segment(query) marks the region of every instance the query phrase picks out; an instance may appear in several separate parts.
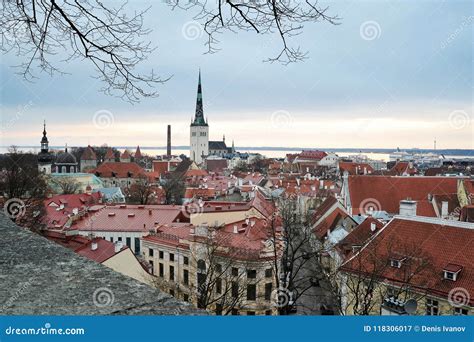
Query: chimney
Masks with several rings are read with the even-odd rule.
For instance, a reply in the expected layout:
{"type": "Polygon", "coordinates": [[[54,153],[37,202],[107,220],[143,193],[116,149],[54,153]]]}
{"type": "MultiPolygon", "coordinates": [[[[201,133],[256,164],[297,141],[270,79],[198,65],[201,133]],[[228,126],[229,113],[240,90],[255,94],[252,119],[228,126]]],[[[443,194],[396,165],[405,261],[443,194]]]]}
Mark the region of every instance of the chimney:
{"type": "Polygon", "coordinates": [[[167,128],[167,156],[170,157],[171,157],[171,125],[168,125],[167,128]]]}
{"type": "Polygon", "coordinates": [[[412,200],[401,200],[400,203],[400,207],[399,214],[402,216],[416,216],[417,208],[417,202],[412,200]]]}
{"type": "Polygon", "coordinates": [[[195,229],[194,233],[196,236],[207,237],[208,235],[208,227],[205,225],[199,225],[201,226],[196,226],[195,229]]]}
{"type": "Polygon", "coordinates": [[[448,216],[449,215],[448,210],[448,202],[446,201],[442,201],[441,206],[441,217],[444,218],[448,216]]]}
{"type": "Polygon", "coordinates": [[[239,226],[235,225],[233,227],[233,232],[234,234],[238,234],[238,227],[239,226]]]}
{"type": "Polygon", "coordinates": [[[116,253],[120,252],[123,246],[122,241],[118,241],[116,242],[115,243],[115,253],[116,253]]]}
{"type": "Polygon", "coordinates": [[[98,246],[98,243],[95,241],[94,240],[91,244],[91,250],[93,251],[97,250],[98,246]]]}
{"type": "Polygon", "coordinates": [[[370,228],[371,232],[374,232],[376,229],[376,223],[375,222],[371,222],[370,228]]]}

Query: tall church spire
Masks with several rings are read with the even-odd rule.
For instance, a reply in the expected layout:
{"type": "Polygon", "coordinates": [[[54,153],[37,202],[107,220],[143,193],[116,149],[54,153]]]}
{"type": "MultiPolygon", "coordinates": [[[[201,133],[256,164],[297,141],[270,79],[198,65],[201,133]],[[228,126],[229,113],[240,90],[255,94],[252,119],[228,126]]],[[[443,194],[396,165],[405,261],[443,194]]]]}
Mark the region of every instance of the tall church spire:
{"type": "Polygon", "coordinates": [[[196,107],[194,120],[191,125],[194,126],[207,126],[207,124],[204,118],[203,107],[202,91],[201,78],[201,72],[199,69],[198,87],[197,92],[196,107]]]}
{"type": "Polygon", "coordinates": [[[48,144],[49,142],[47,137],[46,126],[45,119],[44,122],[43,136],[41,140],[41,152],[46,153],[48,153],[48,148],[49,150],[48,144]]]}

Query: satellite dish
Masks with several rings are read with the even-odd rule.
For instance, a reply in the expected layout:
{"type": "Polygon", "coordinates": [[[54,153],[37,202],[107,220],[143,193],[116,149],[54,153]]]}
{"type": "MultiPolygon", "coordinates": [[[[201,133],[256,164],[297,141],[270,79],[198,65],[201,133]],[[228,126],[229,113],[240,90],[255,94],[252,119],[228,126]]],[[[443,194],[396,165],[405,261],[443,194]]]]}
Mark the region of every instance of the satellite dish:
{"type": "Polygon", "coordinates": [[[404,307],[406,313],[408,314],[412,314],[416,312],[417,308],[417,301],[414,299],[409,299],[409,300],[405,302],[404,307]]]}

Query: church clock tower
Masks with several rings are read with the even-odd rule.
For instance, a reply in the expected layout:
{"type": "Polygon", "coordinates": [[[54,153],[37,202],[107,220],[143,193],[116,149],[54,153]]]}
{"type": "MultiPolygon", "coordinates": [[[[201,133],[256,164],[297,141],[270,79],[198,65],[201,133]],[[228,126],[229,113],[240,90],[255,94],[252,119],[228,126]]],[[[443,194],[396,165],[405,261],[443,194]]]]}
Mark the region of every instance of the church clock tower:
{"type": "Polygon", "coordinates": [[[190,159],[194,161],[198,164],[201,164],[206,156],[209,154],[209,128],[208,124],[204,118],[202,97],[201,74],[199,70],[199,75],[196,106],[195,114],[194,118],[191,123],[190,128],[190,159]]]}
{"type": "Polygon", "coordinates": [[[52,167],[53,157],[49,152],[49,142],[47,137],[46,126],[45,121],[44,123],[43,136],[41,140],[41,149],[39,154],[38,155],[38,170],[46,174],[50,174],[52,171],[52,167]]]}

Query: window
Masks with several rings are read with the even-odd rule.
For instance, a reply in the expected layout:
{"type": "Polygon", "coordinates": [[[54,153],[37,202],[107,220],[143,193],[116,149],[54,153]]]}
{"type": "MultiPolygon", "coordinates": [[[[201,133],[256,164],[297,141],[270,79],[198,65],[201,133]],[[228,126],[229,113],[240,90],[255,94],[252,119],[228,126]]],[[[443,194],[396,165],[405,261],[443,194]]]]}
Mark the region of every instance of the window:
{"type": "Polygon", "coordinates": [[[439,313],[439,308],[438,306],[439,304],[437,300],[429,299],[427,299],[426,302],[426,315],[438,315],[439,313]]]}
{"type": "Polygon", "coordinates": [[[247,287],[247,300],[256,300],[256,284],[248,284],[247,287]]]}
{"type": "Polygon", "coordinates": [[[149,256],[152,257],[154,256],[154,250],[151,248],[149,248],[148,251],[149,256]]]}
{"type": "Polygon", "coordinates": [[[232,309],[231,311],[231,315],[239,315],[239,311],[236,309],[232,309]]]}
{"type": "Polygon", "coordinates": [[[196,136],[196,132],[192,132],[192,136],[196,136]]]}
{"type": "Polygon", "coordinates": [[[221,294],[222,292],[222,279],[220,278],[216,278],[216,292],[217,294],[221,294]]]}
{"type": "Polygon", "coordinates": [[[444,271],[444,279],[451,280],[455,280],[456,278],[456,274],[452,272],[446,271],[444,271]]]}
{"type": "Polygon", "coordinates": [[[164,257],[164,252],[163,251],[159,251],[159,259],[163,259],[164,257]]]}
{"type": "Polygon", "coordinates": [[[114,238],[112,237],[110,237],[110,241],[113,242],[114,242],[114,238]]]}
{"type": "Polygon", "coordinates": [[[257,272],[256,270],[247,270],[247,278],[254,279],[256,278],[257,272]]]}
{"type": "Polygon", "coordinates": [[[130,237],[126,237],[126,244],[130,249],[131,247],[131,238],[130,237]]]}
{"type": "Polygon", "coordinates": [[[189,281],[189,271],[187,270],[183,270],[183,283],[186,285],[188,285],[189,281]]]}
{"type": "Polygon", "coordinates": [[[271,278],[273,273],[273,272],[272,268],[269,268],[265,270],[265,277],[267,278],[271,278]]]}
{"type": "Polygon", "coordinates": [[[118,241],[121,242],[122,242],[122,237],[118,237],[118,241]]]}
{"type": "Polygon", "coordinates": [[[138,255],[140,254],[140,238],[134,238],[134,244],[135,250],[135,254],[138,255]]]}
{"type": "Polygon", "coordinates": [[[247,311],[247,315],[250,316],[255,316],[255,312],[253,311],[247,311]]]}
{"type": "Polygon", "coordinates": [[[187,294],[183,294],[183,299],[186,303],[187,302],[189,301],[189,295],[187,294]]]}
{"type": "Polygon", "coordinates": [[[186,256],[184,256],[184,262],[183,260],[184,265],[189,265],[189,258],[186,256]]]}
{"type": "Polygon", "coordinates": [[[238,283],[236,282],[232,282],[231,287],[231,293],[233,298],[237,298],[238,297],[239,287],[238,283]]]}
{"type": "Polygon", "coordinates": [[[272,287],[272,283],[266,283],[265,286],[265,297],[264,297],[267,301],[271,300],[272,287]]]}
{"type": "Polygon", "coordinates": [[[206,264],[204,260],[200,259],[201,260],[198,260],[197,264],[199,274],[200,273],[205,273],[206,271],[206,264]]]}
{"type": "Polygon", "coordinates": [[[232,267],[231,272],[233,277],[234,276],[238,276],[238,268],[232,267]]]}
{"type": "Polygon", "coordinates": [[[400,268],[401,266],[401,262],[400,260],[392,259],[391,262],[391,266],[396,268],[400,268]]]}
{"type": "Polygon", "coordinates": [[[170,274],[169,275],[169,279],[172,281],[174,281],[174,266],[169,266],[169,270],[170,274]]]}
{"type": "Polygon", "coordinates": [[[272,311],[270,310],[266,310],[265,313],[265,315],[272,315],[272,311]]]}
{"type": "Polygon", "coordinates": [[[222,265],[220,264],[216,264],[215,268],[216,272],[216,273],[221,274],[222,272],[222,265]]]}
{"type": "Polygon", "coordinates": [[[175,293],[173,289],[170,289],[170,295],[173,296],[175,295],[175,293]]]}
{"type": "Polygon", "coordinates": [[[170,261],[174,261],[174,254],[173,253],[169,253],[169,259],[170,261]]]}
{"type": "Polygon", "coordinates": [[[464,308],[460,308],[456,307],[454,309],[454,315],[468,315],[468,310],[464,308]]]}
{"type": "Polygon", "coordinates": [[[217,315],[222,315],[222,304],[216,304],[215,309],[216,316],[217,315]]]}
{"type": "Polygon", "coordinates": [[[163,263],[159,263],[159,275],[160,277],[164,277],[164,265],[163,263]]]}

